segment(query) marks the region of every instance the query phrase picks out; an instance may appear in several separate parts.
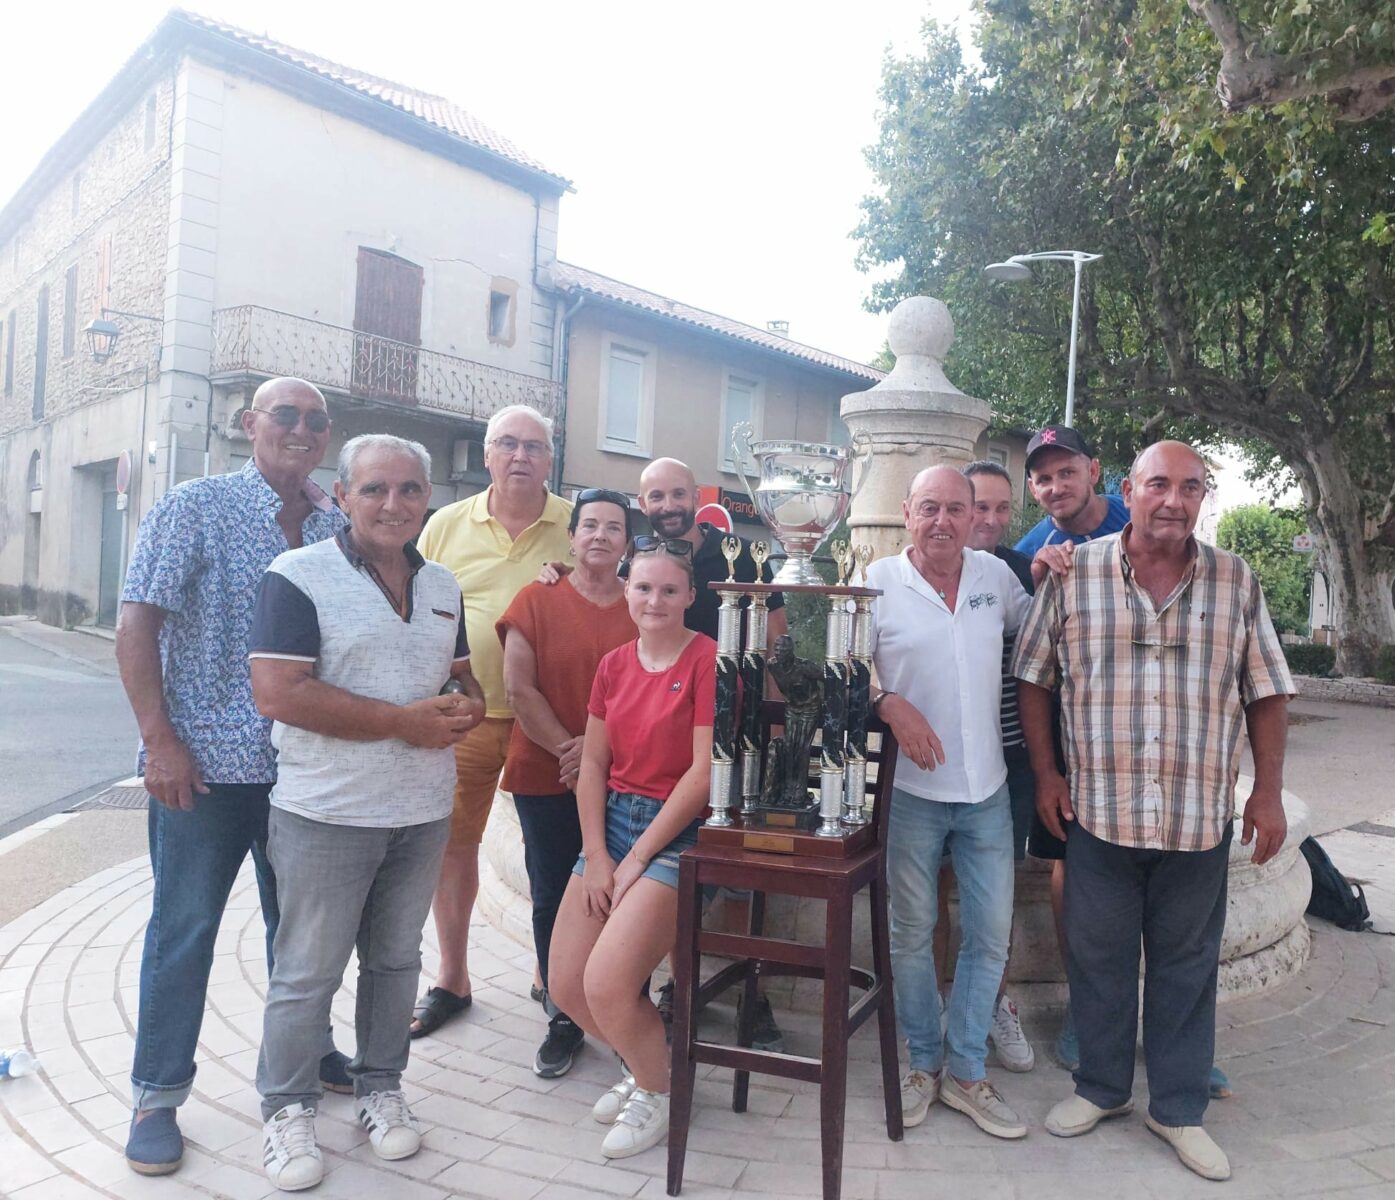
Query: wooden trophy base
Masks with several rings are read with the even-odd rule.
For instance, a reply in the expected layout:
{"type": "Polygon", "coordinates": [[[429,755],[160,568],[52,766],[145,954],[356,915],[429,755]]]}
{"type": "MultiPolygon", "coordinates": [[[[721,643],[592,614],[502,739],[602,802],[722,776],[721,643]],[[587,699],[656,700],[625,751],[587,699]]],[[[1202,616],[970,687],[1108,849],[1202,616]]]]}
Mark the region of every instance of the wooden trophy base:
{"type": "MultiPolygon", "coordinates": [[[[698,830],[698,844],[728,846],[759,853],[827,858],[850,858],[873,845],[873,830],[870,822],[853,829],[845,828],[840,837],[821,837],[812,829],[806,831],[794,825],[784,828],[769,823],[764,814],[743,814],[733,811],[731,826],[717,827],[702,824],[698,830]]],[[[799,813],[786,813],[791,817],[798,817],[799,813]]]]}

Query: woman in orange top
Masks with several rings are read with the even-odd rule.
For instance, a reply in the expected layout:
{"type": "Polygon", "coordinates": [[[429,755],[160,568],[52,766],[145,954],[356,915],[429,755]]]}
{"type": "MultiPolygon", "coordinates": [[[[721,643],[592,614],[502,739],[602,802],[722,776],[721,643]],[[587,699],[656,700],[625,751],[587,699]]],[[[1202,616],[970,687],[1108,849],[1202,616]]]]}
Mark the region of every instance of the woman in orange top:
{"type": "MultiPolygon", "coordinates": [[[[598,664],[609,651],[635,638],[637,631],[628,610],[617,568],[630,534],[630,510],[625,495],[604,489],[587,489],[578,495],[568,526],[575,569],[554,586],[533,583],[521,590],[495,627],[504,645],[504,683],[516,716],[501,784],[513,796],[523,836],[532,903],[532,921],[539,973],[546,989],[552,926],[583,841],[574,793],[587,719],[587,704],[598,664]]],[[[534,1072],[551,1079],[569,1071],[584,1031],[545,996],[550,1019],[548,1034],[535,1055],[534,1072]]]]}

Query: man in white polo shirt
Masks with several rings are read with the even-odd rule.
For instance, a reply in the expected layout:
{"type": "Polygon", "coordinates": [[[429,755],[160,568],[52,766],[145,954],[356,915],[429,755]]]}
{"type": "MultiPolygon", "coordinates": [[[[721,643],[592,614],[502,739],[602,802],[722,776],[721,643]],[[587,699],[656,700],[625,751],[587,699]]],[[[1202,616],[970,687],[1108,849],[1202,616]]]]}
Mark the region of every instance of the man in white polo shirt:
{"type": "Polygon", "coordinates": [[[1024,1137],[1027,1129],[986,1077],[987,1039],[1008,950],[1012,918],[1014,864],[1012,818],[1000,726],[1003,636],[1017,632],[1030,600],[1009,566],[989,553],[965,548],[974,507],[973,482],[946,465],[919,472],[902,507],[911,542],[900,555],[873,563],[866,582],[884,593],[874,603],[874,664],[880,688],[872,704],[895,733],[901,753],[889,815],[887,864],[896,1011],[908,1043],[910,1068],[901,1085],[906,1125],[921,1124],[936,1098],[969,1116],[983,1131],[1002,1138],[1024,1137]],[[939,866],[951,852],[959,888],[962,937],[949,1004],[946,1058],[933,953],[939,866]]]}
{"type": "Polygon", "coordinates": [[[332,999],[355,948],[359,959],[356,1018],[357,1054],[349,1066],[360,1119],[379,1158],[401,1159],[417,1151],[422,1136],[399,1082],[408,1058],[408,1028],[419,971],[421,937],[449,831],[455,770],[452,746],[484,716],[483,692],[471,674],[460,589],[449,569],[426,561],[410,542],[422,527],[430,495],[430,457],[421,445],[386,434],[353,438],[341,451],[335,494],[351,523],[337,538],[282,554],[272,562],[258,590],[250,646],[253,693],[261,713],[274,719],[273,742],[279,751],[278,778],[271,795],[267,856],[279,873],[281,905],[257,1077],[264,1119],[264,1163],[270,1181],[284,1191],[318,1184],[324,1171],[313,1128],[320,1091],[316,1068],[332,999]]]}

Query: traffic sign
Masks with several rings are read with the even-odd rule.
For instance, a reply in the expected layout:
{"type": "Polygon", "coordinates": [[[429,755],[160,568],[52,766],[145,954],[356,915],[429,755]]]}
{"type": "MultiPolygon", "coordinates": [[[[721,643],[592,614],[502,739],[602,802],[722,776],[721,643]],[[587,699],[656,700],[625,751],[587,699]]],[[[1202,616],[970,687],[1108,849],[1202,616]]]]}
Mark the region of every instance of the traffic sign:
{"type": "Polygon", "coordinates": [[[1292,546],[1295,551],[1302,553],[1311,553],[1314,548],[1314,543],[1311,534],[1307,533],[1302,533],[1294,536],[1292,542],[1292,546]]]}

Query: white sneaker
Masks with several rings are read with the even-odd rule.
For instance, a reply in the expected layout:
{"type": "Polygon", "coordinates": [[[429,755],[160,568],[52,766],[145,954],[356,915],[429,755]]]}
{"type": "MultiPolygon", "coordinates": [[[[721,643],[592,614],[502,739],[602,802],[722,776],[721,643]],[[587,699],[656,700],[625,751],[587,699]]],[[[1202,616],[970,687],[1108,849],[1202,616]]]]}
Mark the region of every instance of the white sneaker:
{"type": "Polygon", "coordinates": [[[358,1120],[368,1132],[373,1150],[379,1158],[390,1161],[408,1158],[421,1148],[422,1129],[407,1104],[404,1092],[399,1090],[381,1092],[375,1091],[357,1101],[356,1110],[358,1120]]]}
{"type": "Polygon", "coordinates": [[[282,1108],[264,1123],[264,1166],[268,1179],[281,1191],[300,1191],[317,1185],[323,1179],[323,1160],[316,1142],[314,1124],[316,1108],[300,1104],[294,1104],[282,1108]]]}
{"type": "Polygon", "coordinates": [[[602,1124],[613,1125],[636,1087],[634,1077],[627,1072],[618,1083],[602,1094],[593,1107],[591,1115],[594,1120],[602,1124]]]}
{"type": "Polygon", "coordinates": [[[944,1104],[965,1114],[985,1132],[999,1138],[1014,1139],[1027,1136],[1026,1126],[987,1079],[979,1080],[964,1087],[947,1071],[941,1084],[940,1097],[944,1104]]]}
{"type": "Polygon", "coordinates": [[[1010,1071],[1019,1073],[1031,1071],[1034,1065],[1034,1053],[1031,1045],[1024,1035],[1017,1006],[1008,996],[1003,995],[994,1012],[988,1036],[995,1048],[1000,1065],[1010,1071]]]}
{"type": "Polygon", "coordinates": [[[907,1129],[917,1126],[925,1120],[928,1110],[938,1097],[942,1072],[931,1073],[912,1068],[901,1081],[901,1097],[903,1124],[907,1129]]]}
{"type": "Polygon", "coordinates": [[[669,1124],[669,1094],[646,1091],[636,1086],[603,1141],[601,1151],[607,1159],[623,1158],[636,1155],[656,1145],[665,1138],[669,1124]]]}

